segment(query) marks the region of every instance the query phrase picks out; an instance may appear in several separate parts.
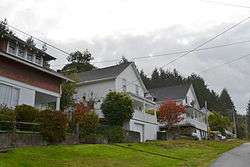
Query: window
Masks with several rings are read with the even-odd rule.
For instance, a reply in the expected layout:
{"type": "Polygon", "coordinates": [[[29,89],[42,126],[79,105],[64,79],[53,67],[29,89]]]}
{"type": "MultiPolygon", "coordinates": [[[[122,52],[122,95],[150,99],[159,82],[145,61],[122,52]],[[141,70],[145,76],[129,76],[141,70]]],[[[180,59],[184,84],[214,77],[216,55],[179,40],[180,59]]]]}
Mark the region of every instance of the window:
{"type": "Polygon", "coordinates": [[[29,61],[33,61],[33,54],[31,52],[27,52],[27,60],[29,61]]]}
{"type": "Polygon", "coordinates": [[[126,84],[126,79],[122,79],[122,91],[126,92],[127,90],[127,84],[126,86],[127,82],[126,84]]]}
{"type": "Polygon", "coordinates": [[[37,64],[41,65],[42,61],[42,57],[38,55],[36,55],[35,62],[37,64]]]}
{"type": "Polygon", "coordinates": [[[139,95],[139,86],[137,85],[135,85],[135,89],[136,95],[139,95]]]}
{"type": "Polygon", "coordinates": [[[18,56],[24,58],[25,56],[25,49],[23,47],[19,46],[18,51],[18,56]]]}
{"type": "Polygon", "coordinates": [[[9,42],[8,49],[8,53],[15,55],[16,55],[16,44],[13,42],[9,42]]]}
{"type": "Polygon", "coordinates": [[[0,104],[2,105],[6,105],[8,107],[12,107],[17,105],[18,104],[19,96],[19,89],[15,88],[14,87],[3,84],[0,84],[0,104]]]}

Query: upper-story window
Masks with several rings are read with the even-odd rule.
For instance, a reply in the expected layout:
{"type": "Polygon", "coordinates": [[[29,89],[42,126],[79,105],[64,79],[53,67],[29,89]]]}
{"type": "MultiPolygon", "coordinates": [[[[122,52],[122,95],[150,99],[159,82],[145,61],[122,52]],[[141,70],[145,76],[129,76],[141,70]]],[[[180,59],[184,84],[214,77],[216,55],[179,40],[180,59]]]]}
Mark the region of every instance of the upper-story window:
{"type": "Polygon", "coordinates": [[[127,90],[127,84],[126,79],[122,79],[122,91],[126,92],[127,90]]]}
{"type": "Polygon", "coordinates": [[[41,65],[42,61],[42,57],[38,55],[36,55],[35,62],[37,64],[41,65]]]}
{"type": "Polygon", "coordinates": [[[17,46],[16,43],[12,42],[9,42],[8,49],[8,53],[16,55],[17,46]]]}
{"type": "Polygon", "coordinates": [[[27,52],[27,60],[32,62],[33,60],[33,54],[31,52],[27,52]]]}
{"type": "Polygon", "coordinates": [[[18,48],[18,56],[24,58],[25,56],[25,48],[20,46],[18,48]]]}
{"type": "Polygon", "coordinates": [[[139,95],[139,86],[137,85],[135,85],[135,91],[136,95],[139,95]]]}

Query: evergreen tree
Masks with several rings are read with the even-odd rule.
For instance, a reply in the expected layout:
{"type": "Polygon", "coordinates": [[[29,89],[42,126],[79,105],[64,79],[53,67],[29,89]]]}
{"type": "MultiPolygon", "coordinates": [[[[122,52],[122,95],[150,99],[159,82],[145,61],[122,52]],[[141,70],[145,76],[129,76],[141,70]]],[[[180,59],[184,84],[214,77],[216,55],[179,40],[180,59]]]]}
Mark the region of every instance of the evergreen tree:
{"type": "Polygon", "coordinates": [[[146,87],[147,89],[150,84],[150,78],[148,78],[146,74],[145,74],[143,70],[140,71],[140,76],[142,80],[146,87]]]}
{"type": "Polygon", "coordinates": [[[250,137],[250,99],[247,106],[246,123],[247,121],[247,129],[248,135],[247,133],[248,140],[250,137]]]}
{"type": "Polygon", "coordinates": [[[219,112],[221,112],[222,115],[227,116],[231,118],[232,118],[233,113],[231,112],[235,112],[235,109],[234,104],[227,90],[227,89],[224,88],[221,93],[219,97],[220,105],[221,103],[221,108],[219,112]]]}

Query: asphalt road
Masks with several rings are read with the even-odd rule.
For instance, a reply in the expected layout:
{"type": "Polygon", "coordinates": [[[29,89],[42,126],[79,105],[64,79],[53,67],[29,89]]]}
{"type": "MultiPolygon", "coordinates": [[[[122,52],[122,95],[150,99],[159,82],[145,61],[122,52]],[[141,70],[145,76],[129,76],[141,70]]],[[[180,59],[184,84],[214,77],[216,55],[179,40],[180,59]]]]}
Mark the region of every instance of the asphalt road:
{"type": "Polygon", "coordinates": [[[250,143],[245,143],[247,144],[242,144],[241,146],[234,149],[230,151],[225,153],[210,166],[213,167],[250,167],[250,143]]]}

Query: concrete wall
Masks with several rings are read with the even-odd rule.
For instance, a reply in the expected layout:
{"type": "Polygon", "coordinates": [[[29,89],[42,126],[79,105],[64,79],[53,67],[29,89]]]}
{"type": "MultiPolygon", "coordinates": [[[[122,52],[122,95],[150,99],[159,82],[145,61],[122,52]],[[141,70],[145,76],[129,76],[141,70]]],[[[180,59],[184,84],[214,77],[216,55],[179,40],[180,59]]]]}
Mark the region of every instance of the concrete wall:
{"type": "MultiPolygon", "coordinates": [[[[14,135],[11,133],[3,132],[5,133],[0,133],[0,149],[2,148],[11,147],[15,147],[34,146],[43,146],[48,144],[47,142],[43,140],[42,136],[38,133],[17,133],[14,135]]],[[[60,144],[78,144],[79,142],[79,138],[77,135],[71,134],[67,134],[65,140],[60,144]]]]}

